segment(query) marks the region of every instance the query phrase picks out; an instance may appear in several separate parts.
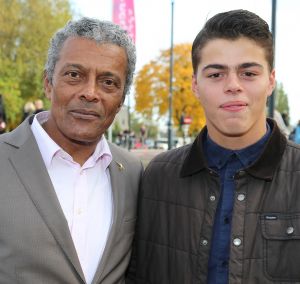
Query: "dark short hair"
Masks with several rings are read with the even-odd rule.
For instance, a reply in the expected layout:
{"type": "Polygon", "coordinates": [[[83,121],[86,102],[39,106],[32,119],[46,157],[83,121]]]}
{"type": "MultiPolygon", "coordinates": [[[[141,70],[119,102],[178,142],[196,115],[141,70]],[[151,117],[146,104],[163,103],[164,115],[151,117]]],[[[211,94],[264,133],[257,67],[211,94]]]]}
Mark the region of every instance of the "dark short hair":
{"type": "Polygon", "coordinates": [[[194,40],[192,47],[192,62],[194,75],[196,74],[199,63],[201,59],[201,51],[210,40],[221,38],[222,39],[235,40],[241,37],[245,37],[254,41],[265,50],[265,55],[269,66],[270,72],[273,68],[274,61],[273,38],[268,25],[264,20],[254,13],[249,11],[239,9],[241,10],[234,10],[217,14],[208,20],[201,31],[199,32],[194,40]]]}

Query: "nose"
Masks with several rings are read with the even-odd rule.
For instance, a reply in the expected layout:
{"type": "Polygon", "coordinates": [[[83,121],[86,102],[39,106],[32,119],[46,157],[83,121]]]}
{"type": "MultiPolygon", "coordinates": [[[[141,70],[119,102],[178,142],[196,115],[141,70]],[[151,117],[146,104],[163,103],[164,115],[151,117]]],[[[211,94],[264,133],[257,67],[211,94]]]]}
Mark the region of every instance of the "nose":
{"type": "Polygon", "coordinates": [[[224,89],[225,93],[230,94],[238,94],[241,90],[242,89],[240,84],[239,75],[234,72],[229,72],[225,81],[224,89]]]}
{"type": "Polygon", "coordinates": [[[97,85],[97,83],[95,79],[89,78],[84,85],[83,89],[82,90],[82,94],[81,92],[80,98],[85,100],[89,102],[95,102],[99,101],[100,96],[99,95],[97,85]]]}

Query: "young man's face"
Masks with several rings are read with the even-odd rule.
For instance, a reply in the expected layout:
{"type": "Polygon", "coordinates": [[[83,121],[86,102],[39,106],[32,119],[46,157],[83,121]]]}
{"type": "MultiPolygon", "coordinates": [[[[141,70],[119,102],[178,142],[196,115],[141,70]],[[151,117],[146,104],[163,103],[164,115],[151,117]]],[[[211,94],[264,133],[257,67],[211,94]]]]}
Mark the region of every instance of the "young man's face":
{"type": "Polygon", "coordinates": [[[264,49],[251,40],[244,37],[235,40],[215,39],[208,42],[201,51],[201,60],[198,66],[197,73],[193,76],[193,80],[192,84],[193,90],[199,99],[205,111],[209,135],[215,142],[227,148],[241,148],[254,143],[262,137],[266,130],[266,114],[265,110],[267,98],[271,95],[275,84],[275,71],[270,72],[266,58],[264,49]]]}
{"type": "Polygon", "coordinates": [[[74,37],[66,40],[60,52],[60,55],[55,67],[52,84],[45,76],[44,84],[46,95],[51,101],[51,114],[49,119],[46,124],[48,132],[57,142],[68,145],[69,142],[89,143],[94,144],[98,142],[102,135],[112,122],[116,114],[119,110],[123,102],[123,97],[127,68],[127,55],[123,48],[116,45],[108,44],[103,44],[97,45],[94,41],[87,39],[74,37]]]}

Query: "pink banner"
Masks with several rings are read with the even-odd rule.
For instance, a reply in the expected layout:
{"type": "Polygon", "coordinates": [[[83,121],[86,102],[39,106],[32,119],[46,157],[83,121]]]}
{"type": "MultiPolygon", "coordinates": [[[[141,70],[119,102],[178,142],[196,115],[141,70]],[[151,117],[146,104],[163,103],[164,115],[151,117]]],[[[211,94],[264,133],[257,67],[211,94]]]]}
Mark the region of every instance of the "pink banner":
{"type": "Polygon", "coordinates": [[[135,41],[136,36],[135,25],[134,4],[134,0],[113,0],[113,22],[121,26],[122,28],[126,30],[133,40],[134,43],[135,41]]]}

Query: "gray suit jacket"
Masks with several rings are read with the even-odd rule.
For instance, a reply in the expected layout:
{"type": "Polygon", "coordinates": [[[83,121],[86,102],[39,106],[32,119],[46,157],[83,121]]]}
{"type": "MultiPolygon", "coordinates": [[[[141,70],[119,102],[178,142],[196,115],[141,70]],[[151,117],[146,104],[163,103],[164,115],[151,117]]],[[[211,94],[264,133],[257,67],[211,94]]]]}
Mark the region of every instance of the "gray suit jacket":
{"type": "MultiPolygon", "coordinates": [[[[68,225],[58,200],[29,124],[29,118],[11,133],[0,135],[0,271],[0,284],[70,284],[85,283],[84,277],[69,230],[68,225]]],[[[113,160],[109,167],[111,179],[114,205],[113,222],[103,256],[92,284],[100,283],[105,284],[124,283],[124,274],[129,261],[136,218],[136,204],[139,184],[142,171],[141,163],[124,150],[110,143],[113,160]]]]}

